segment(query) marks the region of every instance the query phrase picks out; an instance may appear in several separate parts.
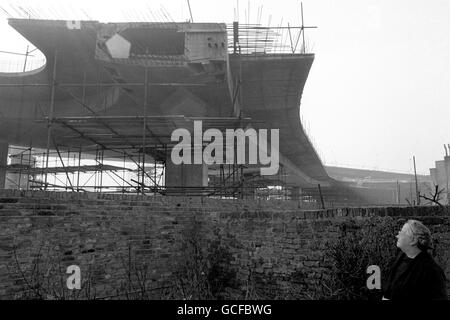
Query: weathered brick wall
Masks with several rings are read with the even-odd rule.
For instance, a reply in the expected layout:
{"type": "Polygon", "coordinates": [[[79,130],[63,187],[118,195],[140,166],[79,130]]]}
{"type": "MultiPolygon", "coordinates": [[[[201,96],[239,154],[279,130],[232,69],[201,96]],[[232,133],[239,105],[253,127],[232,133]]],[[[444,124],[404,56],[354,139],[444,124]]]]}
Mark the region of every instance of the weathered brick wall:
{"type": "MultiPolygon", "coordinates": [[[[362,221],[372,216],[393,217],[400,224],[409,218],[416,218],[423,221],[439,239],[441,245],[450,253],[450,221],[448,208],[430,207],[402,208],[359,208],[301,211],[295,201],[254,201],[167,197],[147,197],[118,195],[6,191],[0,193],[0,298],[20,298],[42,294],[42,298],[58,298],[72,294],[72,298],[173,298],[176,291],[185,290],[183,282],[193,277],[179,272],[186,266],[200,267],[207,260],[208,268],[214,268],[216,279],[237,292],[246,293],[255,288],[262,297],[265,292],[287,292],[293,282],[298,283],[306,298],[314,295],[314,290],[326,277],[330,262],[324,254],[327,245],[338,237],[340,223],[351,220],[362,221]],[[66,267],[74,264],[80,266],[84,285],[82,291],[70,291],[65,288],[66,267]]],[[[446,274],[450,280],[450,265],[446,265],[446,274]]],[[[194,276],[208,276],[200,273],[194,276]]]]}

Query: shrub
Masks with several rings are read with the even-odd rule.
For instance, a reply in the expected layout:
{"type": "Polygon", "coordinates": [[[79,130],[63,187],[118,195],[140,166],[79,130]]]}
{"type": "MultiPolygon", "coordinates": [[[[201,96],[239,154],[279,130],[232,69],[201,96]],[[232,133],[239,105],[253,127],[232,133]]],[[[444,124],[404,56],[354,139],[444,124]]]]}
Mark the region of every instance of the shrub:
{"type": "Polygon", "coordinates": [[[331,243],[327,246],[326,254],[332,263],[331,276],[323,285],[321,298],[329,299],[348,300],[364,300],[381,299],[381,294],[380,290],[370,290],[366,287],[366,283],[368,276],[366,272],[368,266],[373,265],[378,265],[381,270],[381,277],[387,275],[391,264],[396,256],[397,250],[395,243],[395,236],[398,231],[398,223],[390,218],[373,217],[359,224],[355,221],[345,222],[340,225],[340,235],[337,242],[331,243]]]}
{"type": "MultiPolygon", "coordinates": [[[[401,219],[395,220],[389,217],[372,217],[364,222],[358,223],[354,220],[340,224],[340,236],[336,242],[328,244],[326,254],[332,264],[330,276],[328,280],[324,282],[320,291],[320,298],[327,299],[350,300],[380,300],[382,296],[381,290],[369,290],[365,284],[369,275],[366,272],[368,266],[373,265],[379,266],[381,271],[381,279],[383,283],[388,275],[390,267],[399,251],[396,246],[396,235],[406,219],[401,219]]],[[[445,269],[445,265],[448,259],[446,252],[439,244],[439,241],[435,241],[435,247],[431,254],[440,265],[445,269]]]]}
{"type": "Polygon", "coordinates": [[[226,299],[230,298],[230,291],[232,291],[237,287],[236,272],[230,265],[233,256],[222,242],[220,237],[210,243],[203,237],[205,233],[200,222],[194,221],[191,227],[183,233],[182,255],[179,267],[175,272],[172,281],[174,287],[169,298],[194,300],[201,299],[226,299]]]}

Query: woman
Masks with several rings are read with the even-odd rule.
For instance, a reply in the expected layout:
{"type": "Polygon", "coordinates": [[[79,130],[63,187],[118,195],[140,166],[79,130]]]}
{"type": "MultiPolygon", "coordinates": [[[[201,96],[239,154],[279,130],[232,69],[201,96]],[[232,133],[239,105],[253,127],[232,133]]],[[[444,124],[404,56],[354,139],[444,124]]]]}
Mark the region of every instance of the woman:
{"type": "Polygon", "coordinates": [[[426,300],[447,299],[446,284],[446,279],[443,271],[426,251],[431,248],[432,242],[430,230],[420,222],[416,220],[408,220],[397,235],[397,246],[401,251],[397,257],[391,269],[386,286],[383,286],[384,292],[383,299],[401,300],[410,299],[419,299],[426,300]]]}

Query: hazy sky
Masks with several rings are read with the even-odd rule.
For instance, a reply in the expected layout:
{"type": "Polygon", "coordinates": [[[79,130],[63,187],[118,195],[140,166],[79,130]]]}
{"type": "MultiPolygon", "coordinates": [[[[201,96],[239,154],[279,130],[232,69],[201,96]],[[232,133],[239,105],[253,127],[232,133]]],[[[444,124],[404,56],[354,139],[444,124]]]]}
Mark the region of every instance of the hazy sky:
{"type": "MultiPolygon", "coordinates": [[[[427,174],[435,161],[443,158],[444,152],[443,144],[450,142],[450,0],[388,0],[384,1],[356,0],[303,0],[305,24],[319,27],[307,31],[308,42],[316,56],[303,94],[301,113],[309,133],[324,163],[330,165],[408,172],[412,172],[412,156],[416,155],[417,172],[427,174]]],[[[171,18],[176,21],[186,21],[189,17],[187,0],[143,1],[95,1],[91,0],[63,1],[10,1],[0,0],[0,6],[16,17],[25,17],[19,6],[43,18],[64,19],[92,19],[106,22],[155,20],[164,21],[171,18]]],[[[249,9],[250,23],[256,23],[259,9],[262,5],[261,23],[267,25],[270,19],[272,25],[298,25],[300,21],[300,1],[293,0],[261,1],[190,0],[194,22],[233,22],[239,6],[239,20],[246,23],[249,9]]],[[[25,52],[26,44],[16,32],[7,25],[7,16],[0,8],[0,50],[25,52]]],[[[17,57],[10,55],[0,54],[0,61],[17,57]]]]}

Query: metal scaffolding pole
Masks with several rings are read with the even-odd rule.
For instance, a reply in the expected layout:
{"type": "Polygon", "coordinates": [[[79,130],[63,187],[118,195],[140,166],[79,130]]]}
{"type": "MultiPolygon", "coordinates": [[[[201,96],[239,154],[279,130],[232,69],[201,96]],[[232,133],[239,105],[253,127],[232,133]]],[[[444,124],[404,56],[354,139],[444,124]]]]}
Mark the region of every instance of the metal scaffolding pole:
{"type": "MultiPolygon", "coordinates": [[[[100,183],[99,181],[100,188],[103,184],[103,170],[104,154],[104,149],[101,149],[101,153],[98,155],[101,157],[100,170],[100,183]]],[[[101,189],[100,190],[101,192],[101,189]]]]}
{"type": "MultiPolygon", "coordinates": [[[[54,111],[54,101],[56,82],[56,77],[57,55],[57,51],[55,48],[54,55],[53,71],[52,80],[51,95],[50,104],[50,108],[48,117],[47,132],[46,164],[46,168],[48,168],[49,154],[51,139],[51,133],[54,111]]],[[[48,174],[47,172],[45,173],[44,190],[47,190],[47,178],[48,174]]]]}
{"type": "MultiPolygon", "coordinates": [[[[156,189],[159,185],[157,183],[157,164],[156,157],[154,157],[154,183],[155,191],[156,189]]],[[[156,143],[155,146],[155,152],[156,154],[157,147],[156,143]]]]}
{"type": "MultiPolygon", "coordinates": [[[[114,148],[109,148],[104,144],[91,137],[87,136],[75,128],[64,121],[59,122],[64,126],[70,129],[75,132],[82,138],[91,141],[97,145],[101,146],[103,149],[112,151],[118,153],[124,154],[135,164],[136,164],[138,170],[140,170],[141,166],[139,162],[134,159],[133,156],[125,151],[119,151],[112,149],[114,148]]],[[[96,118],[100,124],[101,124],[111,132],[121,138],[122,138],[119,134],[108,125],[105,122],[101,121],[100,122],[101,118],[96,118]]],[[[127,139],[123,138],[125,143],[130,144],[133,148],[137,147],[135,145],[130,143],[127,139]]],[[[153,177],[149,175],[144,171],[145,175],[150,179],[153,180],[153,177]]],[[[97,117],[95,113],[93,114],[97,117]]]]}
{"type": "MultiPolygon", "coordinates": [[[[144,74],[144,95],[143,116],[143,123],[142,144],[142,148],[143,152],[142,159],[142,173],[141,181],[144,186],[145,165],[146,143],[146,112],[148,101],[148,67],[146,63],[145,67],[144,74]]],[[[142,195],[146,194],[145,193],[145,188],[142,188],[142,195]]],[[[146,51],[148,55],[148,47],[146,51]]],[[[156,176],[155,178],[155,184],[156,182],[156,176]]]]}
{"type": "MultiPolygon", "coordinates": [[[[69,172],[66,169],[66,165],[65,167],[64,162],[61,155],[58,147],[54,140],[55,149],[56,147],[57,154],[60,160],[62,166],[65,172],[66,178],[66,187],[67,185],[67,179],[70,185],[70,189],[71,188],[73,192],[74,190],[74,189],[71,181],[69,176],[69,172]]],[[[55,177],[57,173],[55,171],[55,177]]]]}
{"type": "Polygon", "coordinates": [[[125,171],[126,159],[126,155],[124,152],[123,165],[123,169],[124,167],[122,174],[123,178],[122,179],[123,183],[122,184],[122,194],[123,194],[125,190],[124,188],[125,176],[125,171]]]}
{"type": "Polygon", "coordinates": [[[416,196],[416,201],[417,205],[420,205],[420,191],[419,191],[417,178],[416,167],[415,156],[413,156],[414,173],[415,179],[416,196]]]}
{"type": "Polygon", "coordinates": [[[31,153],[32,149],[30,145],[29,150],[28,165],[27,180],[27,184],[26,189],[28,192],[29,188],[30,173],[31,165],[31,153]]]}
{"type": "MultiPolygon", "coordinates": [[[[96,168],[94,178],[94,192],[98,191],[97,186],[98,175],[98,171],[96,168]]],[[[95,162],[98,163],[99,163],[99,151],[98,146],[96,150],[95,162]]]]}
{"type": "Polygon", "coordinates": [[[21,179],[22,173],[22,168],[21,170],[23,163],[23,152],[21,152],[20,161],[19,173],[18,182],[18,189],[20,190],[21,179]]]}
{"type": "Polygon", "coordinates": [[[79,185],[80,187],[79,183],[80,179],[81,161],[81,154],[82,148],[80,145],[78,156],[78,164],[77,179],[77,183],[76,188],[77,186],[77,193],[79,190],[79,185]]]}

